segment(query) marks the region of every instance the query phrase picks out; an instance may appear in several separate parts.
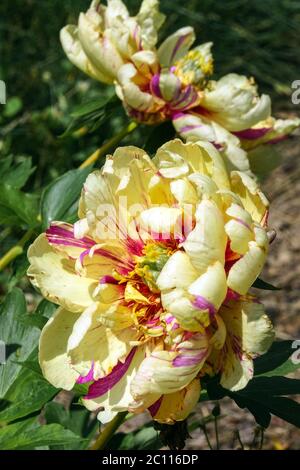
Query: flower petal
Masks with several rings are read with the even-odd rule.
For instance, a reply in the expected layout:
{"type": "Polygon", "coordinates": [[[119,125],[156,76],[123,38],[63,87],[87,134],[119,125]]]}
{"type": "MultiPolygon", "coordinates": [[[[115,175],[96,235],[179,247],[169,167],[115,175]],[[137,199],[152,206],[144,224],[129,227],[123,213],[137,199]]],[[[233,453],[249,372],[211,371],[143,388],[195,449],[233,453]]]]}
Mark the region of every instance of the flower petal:
{"type": "Polygon", "coordinates": [[[75,323],[71,334],[68,341],[68,352],[74,369],[79,372],[83,376],[87,374],[93,363],[94,371],[93,378],[96,380],[106,375],[115,367],[119,360],[123,360],[131,350],[130,341],[137,338],[135,332],[129,329],[118,331],[114,331],[105,327],[101,323],[101,318],[98,305],[94,304],[85,311],[78,319],[75,323]]]}
{"type": "Polygon", "coordinates": [[[94,411],[102,407],[107,411],[117,412],[127,410],[130,404],[134,401],[130,388],[131,383],[136,374],[137,370],[145,356],[145,350],[142,346],[138,348],[133,348],[123,364],[119,362],[109,375],[98,380],[92,387],[83,402],[87,409],[94,411]]]}
{"type": "Polygon", "coordinates": [[[208,340],[206,334],[196,333],[189,339],[181,343],[176,351],[153,351],[150,356],[146,357],[141,364],[131,384],[131,391],[136,401],[140,401],[149,394],[170,394],[185,388],[196,376],[204,363],[209,351],[208,340]]]}
{"type": "Polygon", "coordinates": [[[213,202],[209,200],[203,200],[198,206],[196,214],[196,225],[192,232],[187,236],[186,240],[183,244],[183,248],[189,256],[193,264],[200,273],[205,272],[209,266],[217,261],[224,265],[225,257],[225,250],[227,239],[224,227],[224,220],[223,215],[221,212],[213,202]]]}
{"type": "Polygon", "coordinates": [[[47,241],[45,234],[41,234],[29,248],[28,253],[28,257],[30,264],[28,275],[33,285],[40,289],[44,297],[55,303],[60,305],[68,310],[75,312],[81,312],[93,302],[92,294],[98,283],[93,279],[82,277],[75,273],[74,265],[74,261],[68,259],[63,253],[54,251],[47,241]]]}
{"type": "Polygon", "coordinates": [[[62,388],[66,390],[71,390],[80,374],[71,367],[71,361],[67,353],[67,345],[70,334],[71,335],[75,322],[80,318],[80,314],[68,311],[62,308],[58,308],[54,316],[50,318],[41,333],[39,345],[39,362],[44,376],[51,384],[58,388],[62,388]]]}
{"type": "Polygon", "coordinates": [[[200,383],[200,379],[196,379],[191,382],[183,389],[174,393],[168,394],[163,396],[156,411],[153,407],[154,412],[155,411],[152,415],[153,419],[161,423],[172,424],[176,423],[178,421],[182,421],[186,419],[192,411],[196,405],[199,399],[201,390],[200,383]]]}
{"type": "Polygon", "coordinates": [[[195,39],[195,34],[193,28],[189,27],[183,27],[167,38],[160,46],[158,50],[158,56],[162,67],[169,67],[177,61],[181,57],[186,54],[193,43],[195,39]]]}

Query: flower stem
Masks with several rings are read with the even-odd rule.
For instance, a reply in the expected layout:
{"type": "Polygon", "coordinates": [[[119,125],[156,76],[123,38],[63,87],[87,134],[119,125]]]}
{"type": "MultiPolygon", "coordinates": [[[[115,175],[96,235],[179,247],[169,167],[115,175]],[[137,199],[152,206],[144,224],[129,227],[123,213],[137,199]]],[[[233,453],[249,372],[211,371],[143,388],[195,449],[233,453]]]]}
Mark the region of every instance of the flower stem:
{"type": "MultiPolygon", "coordinates": [[[[115,146],[126,136],[135,130],[138,124],[132,121],[123,129],[116,135],[110,139],[85,160],[79,167],[80,169],[88,167],[89,165],[93,165],[100,157],[106,154],[109,150],[115,146]]],[[[28,230],[24,235],[21,240],[4,255],[0,260],[0,272],[9,264],[16,258],[22,254],[25,243],[29,240],[33,233],[33,230],[28,230]]]]}
{"type": "Polygon", "coordinates": [[[219,436],[218,429],[218,418],[216,415],[214,418],[215,438],[216,436],[216,450],[219,450],[220,448],[219,436]]]}
{"type": "Polygon", "coordinates": [[[102,432],[100,433],[95,442],[89,449],[90,450],[101,450],[105,449],[108,443],[111,439],[118,428],[123,422],[125,420],[127,413],[127,411],[123,412],[121,412],[116,415],[104,428],[102,432]]]}
{"type": "Polygon", "coordinates": [[[23,236],[18,243],[9,250],[0,260],[0,271],[1,271],[11,262],[17,257],[21,255],[22,254],[24,250],[24,246],[26,243],[31,237],[33,233],[33,229],[29,229],[23,236]]]}
{"type": "Polygon", "coordinates": [[[209,448],[211,450],[213,450],[213,448],[211,444],[210,440],[208,436],[207,429],[205,424],[204,423],[201,427],[201,428],[203,432],[209,448]]]}
{"type": "Polygon", "coordinates": [[[98,149],[82,163],[79,167],[81,169],[93,164],[102,156],[106,154],[109,150],[119,143],[123,138],[135,130],[138,125],[138,124],[134,122],[130,122],[129,124],[116,135],[110,139],[102,146],[98,149]]]}

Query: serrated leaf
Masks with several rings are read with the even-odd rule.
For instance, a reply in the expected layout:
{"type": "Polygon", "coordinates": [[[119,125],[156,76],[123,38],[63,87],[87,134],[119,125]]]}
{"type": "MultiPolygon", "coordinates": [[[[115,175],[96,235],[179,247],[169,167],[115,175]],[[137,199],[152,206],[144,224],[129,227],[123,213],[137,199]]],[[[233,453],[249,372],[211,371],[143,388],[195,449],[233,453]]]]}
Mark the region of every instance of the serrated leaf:
{"type": "Polygon", "coordinates": [[[0,307],[0,338],[6,345],[6,353],[7,355],[6,364],[0,365],[0,398],[4,398],[7,392],[21,370],[21,366],[16,362],[26,360],[37,345],[40,332],[37,328],[23,324],[19,319],[27,315],[26,310],[26,304],[24,295],[20,289],[14,288],[7,296],[0,307]]]}
{"type": "Polygon", "coordinates": [[[90,168],[83,169],[71,170],[66,173],[55,180],[44,190],[41,201],[41,211],[43,226],[46,229],[53,220],[66,220],[65,215],[70,208],[79,198],[82,188],[87,176],[90,172],[90,168]]]}

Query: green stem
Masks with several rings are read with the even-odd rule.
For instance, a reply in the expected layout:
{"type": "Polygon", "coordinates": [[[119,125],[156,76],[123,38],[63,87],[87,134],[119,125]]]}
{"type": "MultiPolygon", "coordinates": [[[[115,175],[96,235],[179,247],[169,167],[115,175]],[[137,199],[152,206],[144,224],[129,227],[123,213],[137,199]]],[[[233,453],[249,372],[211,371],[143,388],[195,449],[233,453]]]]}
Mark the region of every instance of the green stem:
{"type": "MultiPolygon", "coordinates": [[[[137,128],[138,124],[134,122],[131,122],[115,136],[110,139],[85,160],[85,161],[78,167],[82,169],[94,164],[100,157],[104,155],[110,150],[118,144],[124,137],[128,135],[132,132],[137,128]]],[[[16,258],[22,254],[25,243],[29,240],[32,235],[32,230],[28,230],[19,242],[6,253],[0,260],[0,272],[9,264],[16,258]]]]}
{"type": "Polygon", "coordinates": [[[17,257],[21,255],[22,254],[24,250],[24,246],[26,243],[31,237],[33,233],[33,229],[29,229],[23,236],[18,243],[9,250],[0,260],[0,272],[17,257]]]}
{"type": "Polygon", "coordinates": [[[237,429],[236,434],[237,438],[239,443],[241,447],[241,450],[244,450],[244,445],[241,439],[239,431],[237,429]]]}
{"type": "Polygon", "coordinates": [[[260,441],[259,450],[262,450],[263,449],[264,437],[264,429],[265,428],[261,427],[261,434],[260,441]]]}
{"type": "Polygon", "coordinates": [[[115,418],[106,425],[101,433],[100,433],[95,442],[89,449],[90,450],[101,450],[105,449],[108,443],[111,439],[116,431],[126,418],[127,412],[125,411],[126,412],[121,412],[116,415],[115,418]]]}
{"type": "Polygon", "coordinates": [[[215,416],[214,419],[214,424],[216,440],[216,450],[219,450],[220,448],[219,438],[218,427],[218,417],[215,416]]]}
{"type": "Polygon", "coordinates": [[[116,135],[110,139],[102,146],[98,149],[82,163],[79,167],[81,169],[93,164],[102,156],[106,154],[109,150],[114,147],[126,136],[135,130],[138,125],[138,124],[134,122],[130,122],[125,128],[116,135]]]}
{"type": "Polygon", "coordinates": [[[210,450],[213,450],[213,448],[211,444],[208,436],[207,429],[205,424],[204,423],[201,427],[202,430],[205,436],[208,446],[210,450]]]}

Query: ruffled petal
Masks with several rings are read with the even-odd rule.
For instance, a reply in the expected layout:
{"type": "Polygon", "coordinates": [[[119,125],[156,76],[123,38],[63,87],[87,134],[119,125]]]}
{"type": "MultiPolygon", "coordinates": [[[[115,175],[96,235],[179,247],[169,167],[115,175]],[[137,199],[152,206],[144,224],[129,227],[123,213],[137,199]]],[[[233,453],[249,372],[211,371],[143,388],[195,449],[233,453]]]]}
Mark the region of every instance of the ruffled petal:
{"type": "Polygon", "coordinates": [[[71,334],[68,341],[68,352],[74,369],[79,372],[81,376],[85,376],[93,365],[93,379],[96,380],[102,376],[106,375],[115,367],[119,360],[125,359],[131,349],[130,341],[138,339],[135,331],[129,329],[117,331],[106,328],[101,322],[101,316],[98,305],[94,304],[85,311],[78,319],[75,323],[71,334]]]}
{"type": "Polygon", "coordinates": [[[167,38],[160,46],[158,50],[158,55],[160,63],[162,67],[169,67],[177,61],[181,57],[186,54],[193,43],[195,39],[195,34],[193,28],[189,27],[183,27],[167,38]]]}
{"type": "Polygon", "coordinates": [[[44,376],[51,384],[58,388],[62,388],[66,390],[71,390],[80,374],[71,366],[71,360],[67,353],[67,346],[69,338],[73,330],[74,325],[80,316],[80,314],[68,311],[62,308],[58,308],[54,316],[50,318],[44,327],[41,334],[39,344],[39,362],[44,376]]]}
{"type": "Polygon", "coordinates": [[[80,277],[75,271],[74,262],[62,253],[54,250],[49,244],[46,238],[45,234],[41,234],[29,248],[28,253],[28,258],[30,262],[30,266],[28,270],[28,276],[35,287],[39,288],[43,295],[45,297],[51,301],[60,305],[66,309],[75,312],[81,312],[93,302],[92,294],[97,284],[94,279],[80,277]]]}
{"type": "Polygon", "coordinates": [[[182,421],[186,419],[195,407],[199,399],[201,388],[199,379],[195,379],[183,389],[174,393],[164,395],[159,401],[158,406],[152,405],[149,410],[151,413],[154,420],[166,424],[173,424],[177,421],[182,421]]]}

